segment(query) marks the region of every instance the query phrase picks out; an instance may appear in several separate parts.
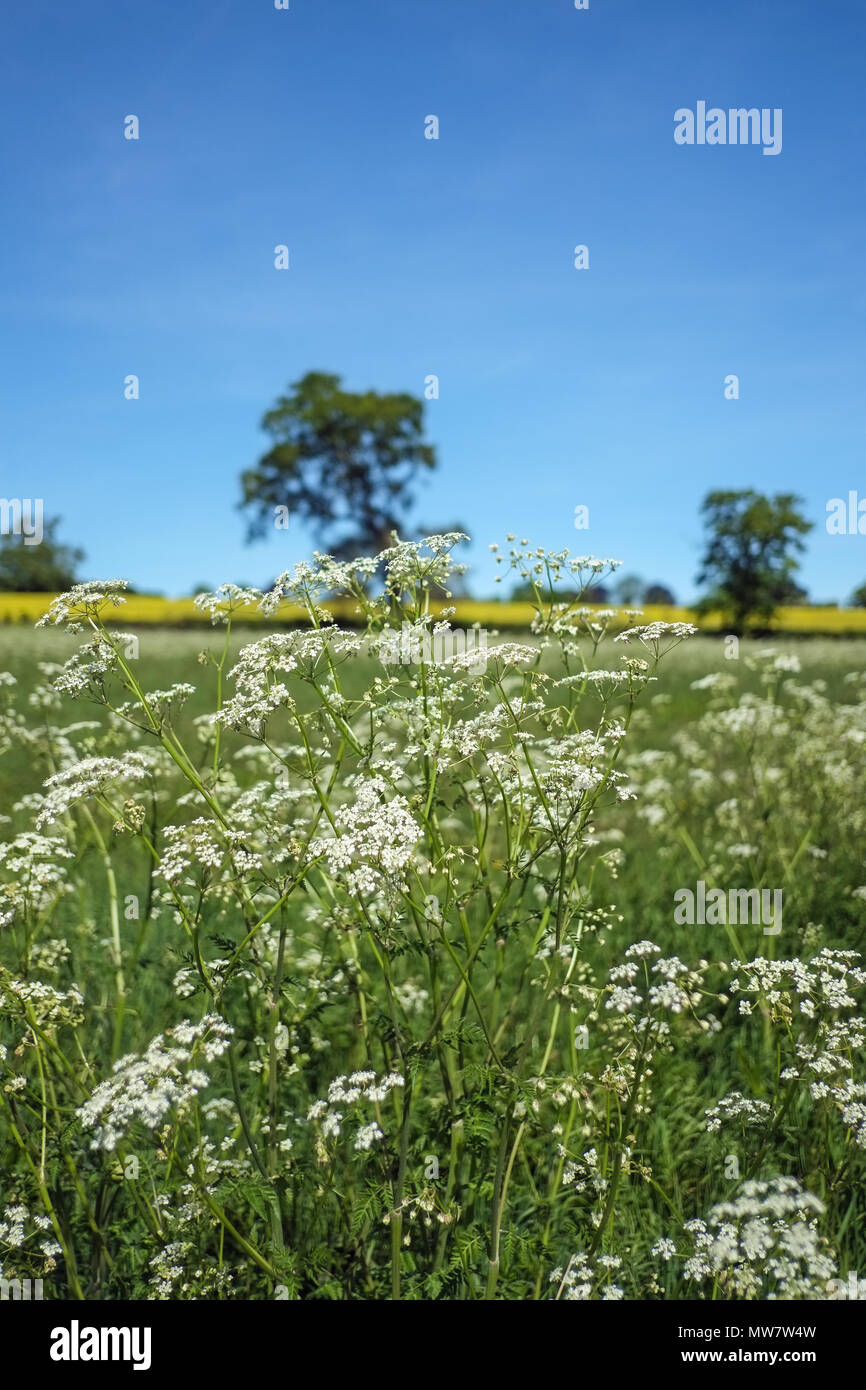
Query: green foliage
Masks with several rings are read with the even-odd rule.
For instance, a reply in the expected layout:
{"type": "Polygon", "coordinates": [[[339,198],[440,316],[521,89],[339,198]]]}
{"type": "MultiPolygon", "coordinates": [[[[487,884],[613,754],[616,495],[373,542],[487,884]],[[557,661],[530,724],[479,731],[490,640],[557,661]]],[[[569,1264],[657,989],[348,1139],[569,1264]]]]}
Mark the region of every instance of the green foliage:
{"type": "Polygon", "coordinates": [[[642,595],[641,602],[650,605],[666,605],[673,606],[677,603],[675,596],[671,590],[661,583],[651,583],[645,587],[642,595]]]}
{"type": "Polygon", "coordinates": [[[56,593],[69,588],[75,582],[77,569],[84,557],[84,551],[60,542],[56,534],[61,518],[44,519],[42,540],[39,544],[28,544],[24,536],[4,535],[0,538],[0,592],[41,592],[56,593]]]}
{"type": "Polygon", "coordinates": [[[389,543],[392,532],[400,530],[412,501],[411,484],[421,470],[435,467],[435,449],[423,440],[423,401],[406,393],[349,392],[342,387],[340,376],[312,371],[291,387],[264,416],[262,426],[271,439],[271,447],[255,466],[242,474],[243,506],[249,512],[249,538],[264,537],[274,526],[274,508],[287,507],[289,516],[310,524],[317,541],[339,556],[373,553],[389,543]]]}
{"type": "MultiPolygon", "coordinates": [[[[0,681],[0,765],[9,817],[0,844],[0,1150],[9,1217],[0,1202],[0,1259],[5,1277],[44,1277],[47,1297],[299,1300],[826,1297],[830,1278],[866,1267],[863,974],[866,891],[861,888],[866,742],[862,644],[805,644],[767,651],[742,641],[738,661],[725,661],[723,644],[670,624],[631,630],[620,644],[579,597],[605,571],[546,555],[552,590],[577,595],[564,609],[542,601],[526,640],[490,648],[483,671],[425,657],[405,666],[383,659],[382,639],[402,626],[438,623],[427,580],[447,585],[452,537],[389,551],[384,598],[372,598],[353,568],[323,561],[297,590],[258,601],[304,603],[309,626],[241,642],[231,630],[231,603],[203,661],[201,634],[143,634],[135,659],[86,586],[54,610],[86,631],[0,634],[0,658],[18,682],[0,681]],[[701,878],[707,885],[784,887],[784,931],[774,937],[755,924],[681,926],[673,916],[674,893],[701,878]],[[695,1256],[695,1222],[745,1202],[751,1223],[741,1259],[717,1267],[695,1256]],[[365,634],[321,626],[321,591],[348,593],[364,611],[365,634]],[[791,1242],[792,1259],[753,1257],[758,1233],[791,1242]],[[130,1108],[143,1083],[149,1104],[130,1108]]],[[[512,556],[525,580],[535,557],[512,556]]]]}
{"type": "Polygon", "coordinates": [[[730,613],[735,632],[742,632],[754,618],[765,623],[779,605],[798,602],[804,595],[793,579],[799,563],[795,556],[805,548],[801,538],[812,529],[813,524],[805,519],[799,509],[800,499],[793,494],[779,494],[769,497],[748,489],[712,491],[703,499],[702,511],[708,536],[697,583],[710,589],[702,604],[703,609],[721,608],[730,613]]]}

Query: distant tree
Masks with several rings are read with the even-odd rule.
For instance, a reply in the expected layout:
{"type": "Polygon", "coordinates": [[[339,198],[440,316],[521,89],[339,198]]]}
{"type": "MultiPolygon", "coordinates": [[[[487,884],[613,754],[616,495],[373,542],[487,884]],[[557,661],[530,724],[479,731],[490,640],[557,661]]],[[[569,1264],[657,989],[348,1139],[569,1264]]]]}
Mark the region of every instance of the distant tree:
{"type": "Polygon", "coordinates": [[[747,488],[739,491],[719,490],[707,493],[701,509],[708,537],[697,582],[709,590],[700,605],[703,609],[718,607],[730,614],[734,630],[741,633],[752,619],[767,621],[779,605],[790,601],[796,586],[792,577],[799,565],[796,555],[805,548],[802,538],[813,526],[798,510],[801,500],[793,494],[781,493],[770,498],[747,488]]]}
{"type": "Polygon", "coordinates": [[[43,519],[41,543],[26,545],[23,536],[5,535],[0,540],[0,592],[59,592],[70,588],[76,581],[77,567],[84,558],[84,550],[61,543],[56,534],[61,518],[43,519]]]}
{"type": "MultiPolygon", "coordinates": [[[[610,601],[610,591],[605,585],[590,585],[581,594],[577,589],[561,588],[551,589],[545,585],[539,585],[539,592],[545,602],[567,602],[579,599],[588,604],[602,604],[610,601]]],[[[530,582],[524,581],[514,587],[510,595],[511,601],[534,601],[535,593],[530,582]]]]}
{"type": "Polygon", "coordinates": [[[263,417],[262,425],[273,445],[254,467],[242,473],[242,507],[249,514],[248,540],[261,538],[274,528],[278,508],[287,509],[282,516],[311,525],[317,543],[337,556],[348,557],[381,549],[389,545],[392,531],[401,529],[414,498],[409,488],[420,470],[436,467],[435,449],[423,440],[423,401],[408,394],[353,393],[343,389],[340,376],[311,371],[289,389],[263,417]]]}
{"type": "Polygon", "coordinates": [[[866,581],[853,591],[850,602],[852,606],[859,607],[866,607],[866,581]]]}
{"type": "Polygon", "coordinates": [[[643,592],[641,601],[648,605],[663,605],[672,606],[676,604],[676,599],[672,591],[661,583],[653,583],[646,586],[643,592]]]}
{"type": "Polygon", "coordinates": [[[611,587],[611,593],[616,602],[626,607],[633,607],[639,602],[644,586],[644,581],[637,574],[626,574],[617,578],[611,587]]]}

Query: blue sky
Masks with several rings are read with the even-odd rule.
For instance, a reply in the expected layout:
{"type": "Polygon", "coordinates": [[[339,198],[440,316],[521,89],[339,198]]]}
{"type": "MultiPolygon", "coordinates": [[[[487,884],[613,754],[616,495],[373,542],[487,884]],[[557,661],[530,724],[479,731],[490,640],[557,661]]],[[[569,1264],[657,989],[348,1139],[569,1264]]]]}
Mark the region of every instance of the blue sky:
{"type": "Polygon", "coordinates": [[[421,492],[416,518],[433,526],[461,519],[473,537],[474,588],[493,591],[488,544],[512,529],[535,543],[622,558],[626,568],[690,597],[700,549],[699,501],[711,486],[798,491],[816,524],[801,576],[814,598],[843,598],[866,577],[866,537],[826,535],[825,502],[866,486],[866,436],[862,57],[866,28],[863,0],[734,0],[714,5],[657,0],[591,0],[588,12],[562,0],[293,0],[287,13],[266,0],[83,0],[6,8],[0,45],[2,314],[7,351],[0,389],[1,495],[44,498],[46,513],[63,515],[63,536],[85,546],[90,576],[125,575],[140,587],[180,594],[203,582],[263,582],[312,548],[301,526],[247,547],[236,480],[265,448],[258,420],[279,393],[311,368],[339,373],[348,388],[422,392],[427,374],[439,375],[441,398],[427,405],[427,431],[441,464],[421,492]],[[783,153],[767,158],[758,147],[676,146],[673,113],[702,99],[711,105],[783,108],[783,153]],[[274,246],[290,246],[291,270],[274,270],[274,246]],[[590,246],[590,269],[573,269],[575,244],[590,246]],[[125,115],[139,115],[140,140],[123,139],[125,115]],[[126,374],[140,376],[141,399],[124,400],[126,374]],[[589,506],[590,530],[574,531],[575,505],[589,506]],[[424,116],[439,116],[440,140],[424,140],[424,116]],[[724,400],[724,378],[739,375],[740,400],[724,400]]]}

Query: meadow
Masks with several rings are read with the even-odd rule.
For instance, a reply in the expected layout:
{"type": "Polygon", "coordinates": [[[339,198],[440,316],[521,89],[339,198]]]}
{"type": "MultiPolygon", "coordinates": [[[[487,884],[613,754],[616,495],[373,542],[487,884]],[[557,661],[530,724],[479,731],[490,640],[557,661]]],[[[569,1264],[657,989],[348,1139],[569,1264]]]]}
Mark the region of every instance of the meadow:
{"type": "MultiPolygon", "coordinates": [[[[607,616],[574,602],[529,604],[524,629],[490,638],[486,652],[446,654],[452,614],[429,590],[448,581],[454,536],[386,551],[376,571],[325,561],[286,574],[270,594],[226,588],[202,603],[196,630],[137,625],[121,588],[86,584],[53,604],[45,627],[0,626],[0,1105],[0,1277],[42,1279],[46,1298],[296,1299],[307,1300],[828,1299],[866,1293],[864,1024],[866,638],[740,640],[693,632],[683,617],[607,616]],[[717,905],[694,924],[676,918],[677,895],[698,890],[717,905]],[[419,640],[416,659],[397,659],[388,637],[408,627],[419,640]],[[784,906],[773,919],[742,908],[763,890],[784,906]],[[446,655],[429,661],[422,639],[438,629],[446,655]],[[334,598],[357,624],[332,623],[334,598]]],[[[511,568],[574,587],[603,579],[603,563],[513,551],[511,568]]]]}

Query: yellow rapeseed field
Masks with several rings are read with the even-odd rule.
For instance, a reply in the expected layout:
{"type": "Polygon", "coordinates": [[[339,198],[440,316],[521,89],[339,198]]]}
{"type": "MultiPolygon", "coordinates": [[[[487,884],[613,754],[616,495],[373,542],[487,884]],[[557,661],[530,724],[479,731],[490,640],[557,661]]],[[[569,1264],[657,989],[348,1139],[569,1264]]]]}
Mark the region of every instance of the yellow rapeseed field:
{"type": "MultiPolygon", "coordinates": [[[[773,630],[794,635],[866,636],[866,609],[807,606],[781,607],[770,624],[773,630]]],[[[172,599],[156,595],[130,594],[125,603],[108,616],[108,621],[124,627],[158,626],[175,627],[208,627],[211,620],[197,610],[191,598],[172,599]]],[[[528,628],[533,614],[532,606],[526,602],[457,600],[455,624],[467,626],[475,623],[488,630],[528,628]]],[[[54,595],[42,593],[0,593],[0,623],[34,624],[47,610],[54,595]]],[[[720,613],[709,613],[698,617],[691,608],[668,605],[648,605],[642,610],[644,622],[694,622],[704,631],[722,631],[726,626],[720,613]]],[[[334,602],[328,606],[338,620],[351,623],[356,611],[352,602],[334,602]]],[[[259,617],[250,610],[243,610],[235,622],[254,626],[272,624],[274,620],[259,617]]],[[[302,610],[286,606],[279,613],[283,622],[302,621],[302,610]]],[[[624,615],[619,625],[627,624],[624,615]]]]}

